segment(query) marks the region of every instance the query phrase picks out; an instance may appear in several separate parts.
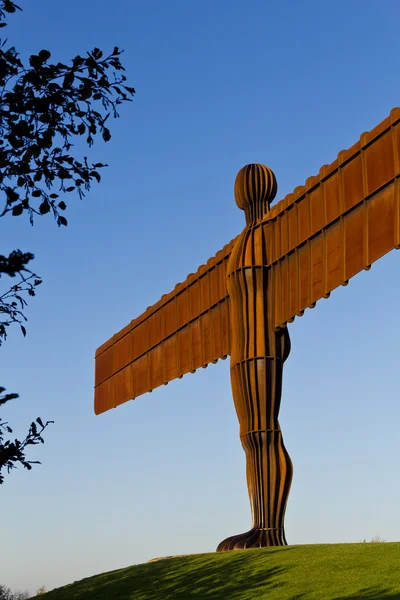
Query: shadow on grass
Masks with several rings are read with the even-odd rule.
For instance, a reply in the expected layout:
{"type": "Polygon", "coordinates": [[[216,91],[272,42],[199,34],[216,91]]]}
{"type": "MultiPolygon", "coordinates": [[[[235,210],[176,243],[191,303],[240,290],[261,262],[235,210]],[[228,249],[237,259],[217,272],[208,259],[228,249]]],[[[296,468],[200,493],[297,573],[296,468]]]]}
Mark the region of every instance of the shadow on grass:
{"type": "MultiPolygon", "coordinates": [[[[317,563],[313,571],[309,548],[299,548],[292,554],[293,546],[284,549],[252,550],[239,552],[170,558],[126,568],[88,578],[46,594],[42,600],[226,600],[263,600],[269,598],[276,600],[387,600],[400,600],[400,592],[395,584],[382,581],[383,577],[377,579],[377,585],[366,588],[360,587],[365,579],[358,578],[360,589],[351,593],[335,592],[333,579],[329,590],[329,583],[337,562],[317,563]],[[316,581],[313,576],[321,567],[326,575],[327,586],[320,590],[316,589],[316,581]],[[283,560],[288,554],[290,560],[282,565],[283,560]],[[379,588],[380,580],[388,586],[379,588]],[[281,557],[276,552],[283,552],[281,557]]],[[[348,589],[354,589],[355,582],[348,578],[348,589]]],[[[395,557],[393,568],[397,565],[397,556],[392,552],[390,556],[395,557]]],[[[335,552],[344,550],[333,548],[335,552]]],[[[342,581],[341,590],[345,589],[342,581]]],[[[355,551],[351,548],[345,550],[355,551]]]]}
{"type": "Polygon", "coordinates": [[[240,555],[220,555],[220,560],[215,560],[215,555],[194,558],[167,559],[99,575],[53,591],[45,595],[45,600],[170,600],[208,599],[223,600],[243,600],[251,590],[251,599],[256,591],[261,597],[281,585],[279,578],[286,569],[264,563],[261,570],[252,566],[252,556],[247,556],[241,552],[240,555]]]}

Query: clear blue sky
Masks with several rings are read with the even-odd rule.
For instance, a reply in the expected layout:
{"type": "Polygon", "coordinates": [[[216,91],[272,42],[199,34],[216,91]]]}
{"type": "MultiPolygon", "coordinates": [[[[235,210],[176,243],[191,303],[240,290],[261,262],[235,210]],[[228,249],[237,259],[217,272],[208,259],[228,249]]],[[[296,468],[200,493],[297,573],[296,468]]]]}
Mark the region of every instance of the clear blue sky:
{"type": "MultiPolygon", "coordinates": [[[[244,228],[244,218],[232,199],[236,171],[249,162],[264,162],[276,172],[281,199],[383,119],[400,101],[399,1],[343,0],[332,3],[314,0],[267,2],[260,0],[163,1],[23,2],[25,12],[12,18],[6,36],[26,55],[48,47],[56,60],[66,60],[95,46],[105,50],[117,45],[125,49],[124,59],[130,84],[138,89],[134,104],[123,108],[121,118],[112,124],[112,142],[95,146],[91,157],[110,163],[101,183],[83,202],[69,196],[68,229],[59,230],[49,217],[31,226],[22,218],[1,220],[1,253],[17,247],[35,252],[35,268],[46,280],[29,306],[28,336],[24,341],[16,329],[1,351],[1,384],[21,396],[1,411],[21,438],[33,418],[55,419],[41,446],[29,455],[43,462],[30,472],[14,470],[0,490],[2,507],[0,583],[16,588],[36,590],[43,583],[49,589],[95,574],[165,555],[213,551],[225,536],[246,530],[250,524],[244,460],[230,389],[229,361],[218,363],[96,418],[93,411],[94,352],[97,347],[195,269],[244,228]]],[[[294,464],[294,479],[287,509],[286,530],[289,544],[352,542],[379,535],[390,541],[400,540],[399,500],[399,337],[400,254],[392,253],[290,325],[292,352],[286,367],[280,420],[286,445],[294,464]]]]}

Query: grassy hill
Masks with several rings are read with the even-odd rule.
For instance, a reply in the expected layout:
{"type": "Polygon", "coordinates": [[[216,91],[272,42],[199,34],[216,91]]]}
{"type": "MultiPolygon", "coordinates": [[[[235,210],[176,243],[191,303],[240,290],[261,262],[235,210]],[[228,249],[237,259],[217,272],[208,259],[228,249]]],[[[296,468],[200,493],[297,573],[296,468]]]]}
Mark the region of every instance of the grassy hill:
{"type": "Polygon", "coordinates": [[[281,600],[355,600],[400,599],[400,543],[360,543],[356,544],[310,545],[205,554],[163,559],[94,576],[52,591],[42,596],[43,600],[201,600],[252,600],[256,599],[281,600]]]}

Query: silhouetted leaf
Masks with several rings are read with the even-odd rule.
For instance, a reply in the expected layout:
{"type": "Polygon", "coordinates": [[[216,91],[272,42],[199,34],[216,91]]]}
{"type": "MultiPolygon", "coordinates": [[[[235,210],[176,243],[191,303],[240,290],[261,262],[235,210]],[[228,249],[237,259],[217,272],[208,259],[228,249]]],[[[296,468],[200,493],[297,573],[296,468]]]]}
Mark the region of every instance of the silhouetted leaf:
{"type": "Polygon", "coordinates": [[[68,71],[65,76],[64,78],[63,85],[64,88],[69,88],[73,84],[75,77],[73,72],[72,71],[68,71]]]}
{"type": "Polygon", "coordinates": [[[48,50],[44,49],[42,49],[38,54],[39,59],[43,62],[47,61],[51,56],[51,54],[48,50]]]}
{"type": "Polygon", "coordinates": [[[108,128],[104,128],[102,134],[103,139],[107,142],[108,141],[111,139],[111,134],[108,128]]]}
{"type": "Polygon", "coordinates": [[[22,204],[21,204],[14,206],[12,210],[12,214],[13,216],[17,216],[21,215],[23,211],[23,207],[22,204]]]}
{"type": "Polygon", "coordinates": [[[60,225],[67,226],[68,223],[66,218],[65,217],[60,215],[57,220],[59,226],[60,225]]]}
{"type": "Polygon", "coordinates": [[[49,212],[50,210],[50,206],[47,200],[44,200],[39,207],[39,213],[43,215],[49,212]]]}
{"type": "Polygon", "coordinates": [[[7,203],[10,204],[15,202],[19,200],[20,197],[18,192],[16,192],[13,188],[9,187],[6,187],[4,191],[6,192],[7,198],[7,203]]]}

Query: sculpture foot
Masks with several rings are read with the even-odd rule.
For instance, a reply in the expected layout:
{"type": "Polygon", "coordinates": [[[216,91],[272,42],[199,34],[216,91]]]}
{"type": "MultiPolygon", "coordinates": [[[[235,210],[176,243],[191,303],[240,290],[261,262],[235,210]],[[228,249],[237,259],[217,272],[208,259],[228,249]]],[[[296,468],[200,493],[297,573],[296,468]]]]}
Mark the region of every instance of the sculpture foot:
{"type": "Polygon", "coordinates": [[[252,548],[257,548],[275,546],[285,546],[287,544],[283,529],[253,528],[247,532],[229,537],[220,543],[217,548],[217,552],[223,552],[233,550],[252,548]]]}

